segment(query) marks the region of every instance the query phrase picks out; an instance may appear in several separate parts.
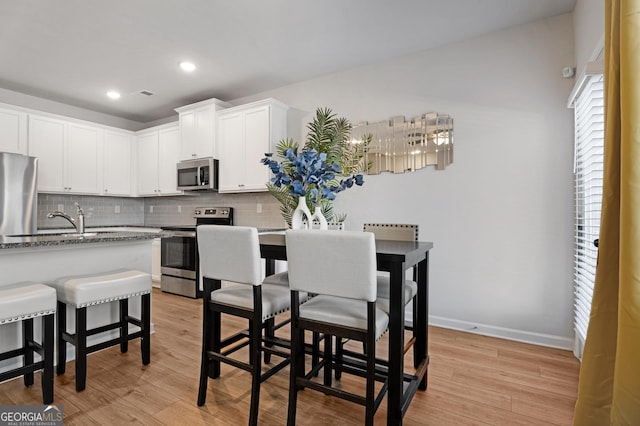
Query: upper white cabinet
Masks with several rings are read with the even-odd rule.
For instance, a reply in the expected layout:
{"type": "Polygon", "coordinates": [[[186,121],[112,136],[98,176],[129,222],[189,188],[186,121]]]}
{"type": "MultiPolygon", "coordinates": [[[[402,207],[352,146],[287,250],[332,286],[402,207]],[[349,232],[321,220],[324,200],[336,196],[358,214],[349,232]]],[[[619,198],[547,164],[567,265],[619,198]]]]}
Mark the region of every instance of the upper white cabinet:
{"type": "Polygon", "coordinates": [[[133,138],[131,133],[106,130],[104,134],[103,163],[104,172],[103,175],[103,195],[128,196],[132,194],[133,170],[132,154],[133,144],[133,138]]]}
{"type": "Polygon", "coordinates": [[[43,116],[29,115],[29,132],[28,151],[29,155],[38,157],[38,190],[42,192],[61,192],[81,194],[101,194],[102,165],[98,162],[101,154],[102,133],[101,129],[43,116]]]}
{"type": "Polygon", "coordinates": [[[179,116],[180,139],[181,147],[180,160],[207,157],[218,157],[215,141],[216,135],[216,112],[230,105],[217,99],[207,100],[175,109],[179,116]]]}
{"type": "Polygon", "coordinates": [[[103,130],[99,128],[86,126],[73,123],[68,123],[69,135],[67,141],[66,152],[67,165],[66,170],[67,174],[66,179],[68,191],[72,193],[91,194],[102,194],[102,173],[103,169],[100,161],[101,157],[103,130]]]}
{"type": "Polygon", "coordinates": [[[287,106],[272,98],[261,101],[226,109],[218,113],[218,126],[219,192],[250,192],[267,191],[266,184],[270,178],[270,169],[260,162],[265,153],[273,152],[278,141],[286,137],[287,121],[287,106]]]}
{"type": "Polygon", "coordinates": [[[184,193],[177,190],[177,173],[176,164],[179,160],[181,155],[180,132],[178,126],[171,126],[138,132],[137,139],[137,167],[138,195],[143,196],[177,195],[184,193]]]}
{"type": "Polygon", "coordinates": [[[46,192],[66,192],[67,188],[64,174],[65,166],[65,146],[66,124],[64,121],[54,119],[47,117],[42,117],[31,115],[29,118],[29,143],[28,152],[30,156],[38,157],[38,190],[46,192]]]}
{"type": "Polygon", "coordinates": [[[6,152],[22,154],[27,154],[27,113],[21,111],[8,109],[4,108],[0,108],[0,152],[6,152]]]}

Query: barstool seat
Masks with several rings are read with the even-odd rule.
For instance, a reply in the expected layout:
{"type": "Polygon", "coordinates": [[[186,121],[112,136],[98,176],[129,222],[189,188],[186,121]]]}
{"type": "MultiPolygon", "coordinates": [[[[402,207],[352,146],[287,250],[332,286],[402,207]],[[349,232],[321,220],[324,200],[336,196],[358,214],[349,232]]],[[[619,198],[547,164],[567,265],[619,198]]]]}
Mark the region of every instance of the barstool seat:
{"type": "Polygon", "coordinates": [[[90,353],[119,344],[121,352],[127,352],[129,339],[141,338],[142,363],[146,366],[150,361],[150,306],[151,278],[150,274],[135,270],[116,270],[102,273],[62,277],[55,280],[51,283],[57,290],[58,302],[58,359],[57,374],[64,374],[66,365],[66,342],[75,345],[76,369],[76,391],[84,390],[86,383],[86,356],[90,353]],[[91,306],[118,301],[120,310],[119,321],[92,329],[87,329],[86,308],[91,306]],[[115,329],[120,329],[120,337],[87,347],[87,337],[93,335],[109,331],[115,329]],[[128,314],[128,299],[137,296],[141,296],[141,317],[136,319],[128,314]],[[66,327],[66,304],[73,306],[75,310],[76,329],[75,334],[68,333],[66,327]],[[129,333],[128,324],[133,324],[141,328],[137,332],[129,333]]]}
{"type": "Polygon", "coordinates": [[[54,337],[54,315],[56,311],[56,293],[55,289],[39,283],[19,283],[0,288],[0,325],[18,322],[22,322],[22,347],[0,354],[0,361],[22,356],[24,357],[24,366],[0,373],[0,382],[23,375],[25,386],[31,386],[34,381],[33,372],[42,369],[42,391],[44,404],[50,404],[53,400],[53,359],[54,337]],[[33,339],[33,318],[42,317],[42,337],[40,345],[33,339]],[[41,360],[34,363],[34,353],[40,354],[41,360]]]}
{"type": "Polygon", "coordinates": [[[59,278],[52,283],[58,291],[58,300],[79,307],[83,307],[105,303],[149,293],[151,289],[150,274],[135,270],[117,270],[105,273],[71,276],[59,278]]]}

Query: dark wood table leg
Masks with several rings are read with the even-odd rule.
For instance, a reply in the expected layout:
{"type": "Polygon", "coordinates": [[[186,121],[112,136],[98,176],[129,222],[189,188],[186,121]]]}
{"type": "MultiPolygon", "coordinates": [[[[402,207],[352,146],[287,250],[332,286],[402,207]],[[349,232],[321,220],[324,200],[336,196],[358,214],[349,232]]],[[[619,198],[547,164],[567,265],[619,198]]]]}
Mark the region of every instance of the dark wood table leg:
{"type": "MultiPolygon", "coordinates": [[[[414,367],[418,368],[421,363],[426,360],[428,365],[428,311],[429,305],[428,301],[429,295],[428,269],[429,265],[429,253],[427,253],[425,260],[421,261],[418,266],[418,291],[417,300],[418,304],[417,311],[417,324],[413,324],[416,331],[416,341],[414,347],[414,367]]],[[[426,390],[428,382],[428,369],[426,369],[423,377],[419,385],[419,390],[426,390]]]]}
{"type": "Polygon", "coordinates": [[[390,297],[389,342],[388,397],[387,425],[402,425],[403,380],[404,360],[404,324],[405,320],[404,309],[404,264],[400,263],[392,266],[390,273],[390,297]]]}

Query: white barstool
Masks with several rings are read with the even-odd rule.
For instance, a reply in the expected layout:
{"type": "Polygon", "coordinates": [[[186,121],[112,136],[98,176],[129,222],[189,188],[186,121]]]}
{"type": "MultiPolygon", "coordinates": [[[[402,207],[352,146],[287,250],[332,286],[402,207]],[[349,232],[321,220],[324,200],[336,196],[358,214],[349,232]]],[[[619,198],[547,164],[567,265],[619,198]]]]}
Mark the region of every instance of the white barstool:
{"type": "Polygon", "coordinates": [[[75,345],[76,391],[84,390],[86,383],[86,357],[90,353],[119,344],[122,353],[127,352],[129,339],[141,338],[142,364],[147,365],[150,361],[150,316],[151,278],[150,274],[135,270],[117,270],[97,274],[62,277],[50,283],[57,289],[58,305],[58,354],[57,375],[64,374],[66,365],[66,342],[75,345]],[[88,330],[86,307],[115,301],[119,302],[119,320],[113,323],[88,330]],[[120,337],[87,347],[87,337],[93,335],[109,331],[115,329],[120,329],[120,337]],[[128,298],[142,296],[140,319],[131,317],[128,312],[128,298]],[[75,334],[70,334],[66,328],[66,304],[73,306],[75,310],[75,334]],[[131,322],[141,330],[129,334],[128,326],[131,322]]]}
{"type": "Polygon", "coordinates": [[[55,289],[39,283],[20,283],[0,288],[0,325],[18,322],[22,323],[22,344],[20,348],[0,353],[0,361],[20,356],[24,357],[24,366],[0,373],[0,382],[23,375],[25,386],[31,386],[34,382],[34,371],[42,369],[42,392],[44,404],[50,404],[53,400],[53,395],[54,319],[56,308],[56,293],[55,289]],[[33,318],[42,317],[42,338],[40,344],[35,341],[33,335],[33,318]],[[38,353],[41,357],[40,361],[34,363],[34,353],[38,353]]]}

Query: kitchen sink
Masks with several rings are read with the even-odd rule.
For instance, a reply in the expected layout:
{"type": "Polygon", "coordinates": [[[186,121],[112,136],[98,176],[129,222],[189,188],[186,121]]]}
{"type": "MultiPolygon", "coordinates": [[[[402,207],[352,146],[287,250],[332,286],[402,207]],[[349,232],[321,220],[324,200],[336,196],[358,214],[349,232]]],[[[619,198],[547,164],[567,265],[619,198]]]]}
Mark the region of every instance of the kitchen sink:
{"type": "Polygon", "coordinates": [[[80,238],[93,236],[97,236],[99,232],[86,232],[82,233],[73,233],[55,234],[52,235],[58,235],[62,237],[71,237],[80,238]]]}

